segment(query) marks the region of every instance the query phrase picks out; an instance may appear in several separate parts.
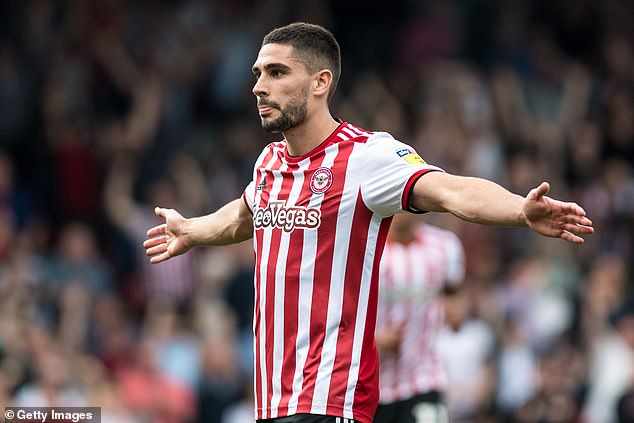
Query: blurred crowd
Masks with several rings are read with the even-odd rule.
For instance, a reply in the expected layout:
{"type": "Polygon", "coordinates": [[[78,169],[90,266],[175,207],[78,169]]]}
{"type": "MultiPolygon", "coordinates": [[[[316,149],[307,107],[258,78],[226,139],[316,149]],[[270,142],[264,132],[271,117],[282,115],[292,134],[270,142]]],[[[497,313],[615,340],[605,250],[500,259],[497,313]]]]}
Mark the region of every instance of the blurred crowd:
{"type": "Polygon", "coordinates": [[[369,130],[385,130],[415,147],[426,160],[454,173],[486,177],[524,195],[542,180],[550,181],[554,196],[582,204],[597,229],[581,248],[532,235],[528,230],[480,227],[445,215],[424,215],[427,221],[455,231],[466,246],[468,299],[447,309],[448,324],[441,340],[450,377],[449,403],[456,422],[593,422],[634,421],[634,302],[632,298],[634,238],[634,6],[630,0],[457,0],[393,1],[189,0],[25,0],[0,3],[0,406],[101,406],[103,422],[182,422],[252,423],[251,381],[252,250],[249,243],[197,251],[159,265],[149,265],[141,245],[147,229],[157,223],[153,206],[175,207],[187,216],[209,213],[240,194],[249,181],[254,160],[272,136],[261,131],[253,97],[251,68],[264,33],[297,19],[319,23],[331,29],[342,45],[343,75],[332,108],[336,116],[369,130]]]}

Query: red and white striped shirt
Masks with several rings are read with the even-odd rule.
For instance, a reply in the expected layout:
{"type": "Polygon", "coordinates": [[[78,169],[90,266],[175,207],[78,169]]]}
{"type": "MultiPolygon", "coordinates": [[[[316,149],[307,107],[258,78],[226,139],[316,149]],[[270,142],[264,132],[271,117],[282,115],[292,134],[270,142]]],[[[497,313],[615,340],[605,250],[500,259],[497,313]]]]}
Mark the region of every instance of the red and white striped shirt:
{"type": "Polygon", "coordinates": [[[416,230],[415,240],[405,244],[388,240],[385,248],[380,267],[379,302],[377,321],[377,329],[386,326],[401,326],[403,330],[403,340],[397,353],[380,354],[380,400],[382,404],[408,399],[416,395],[434,390],[445,390],[447,383],[447,376],[439,355],[437,344],[438,335],[443,326],[444,315],[439,297],[440,290],[447,285],[456,285],[462,282],[464,275],[464,253],[462,245],[457,236],[449,231],[421,223],[416,230]]]}
{"type": "Polygon", "coordinates": [[[243,198],[253,214],[256,265],[254,282],[256,291],[254,316],[255,352],[255,406],[257,419],[275,418],[300,413],[330,415],[371,423],[378,400],[378,358],[374,340],[378,287],[379,262],[392,215],[407,208],[410,188],[420,175],[439,168],[426,164],[412,149],[386,133],[366,131],[343,122],[332,135],[309,154],[299,157],[289,157],[284,141],[270,144],[263,150],[255,165],[253,180],[245,190],[243,198]]]}

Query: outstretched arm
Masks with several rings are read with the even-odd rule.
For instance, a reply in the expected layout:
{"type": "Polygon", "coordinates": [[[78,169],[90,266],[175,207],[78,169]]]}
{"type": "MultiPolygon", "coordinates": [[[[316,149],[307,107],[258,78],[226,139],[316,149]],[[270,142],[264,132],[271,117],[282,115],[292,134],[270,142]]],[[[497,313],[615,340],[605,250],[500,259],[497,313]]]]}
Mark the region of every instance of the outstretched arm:
{"type": "Polygon", "coordinates": [[[488,225],[529,227],[541,235],[558,238],[577,244],[584,243],[580,235],[593,233],[592,221],[587,218],[584,209],[575,203],[564,202],[548,197],[549,185],[544,183],[532,190],[525,198],[512,193],[495,183],[484,179],[458,176],[440,172],[431,172],[421,177],[416,183],[409,203],[418,210],[449,212],[464,220],[488,225]]]}
{"type": "Polygon", "coordinates": [[[175,256],[183,254],[196,246],[226,245],[243,241],[251,238],[253,234],[252,217],[246,205],[242,199],[236,199],[213,213],[205,216],[190,218],[185,218],[175,210],[156,207],[155,214],[165,219],[165,223],[156,226],[147,231],[148,238],[143,245],[152,263],[159,263],[175,256]]]}

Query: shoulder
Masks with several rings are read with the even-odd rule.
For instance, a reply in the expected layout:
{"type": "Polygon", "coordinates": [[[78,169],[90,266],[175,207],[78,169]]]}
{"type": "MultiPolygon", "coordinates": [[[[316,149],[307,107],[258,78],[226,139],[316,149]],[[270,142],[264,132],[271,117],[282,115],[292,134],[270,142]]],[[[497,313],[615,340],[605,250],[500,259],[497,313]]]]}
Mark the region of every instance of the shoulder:
{"type": "Polygon", "coordinates": [[[370,148],[388,148],[406,145],[397,140],[389,133],[381,131],[375,131],[367,130],[347,122],[342,122],[339,128],[331,136],[336,143],[347,142],[351,142],[363,144],[370,148]]]}
{"type": "Polygon", "coordinates": [[[350,123],[343,121],[341,125],[336,132],[336,136],[341,140],[346,141],[351,140],[349,141],[360,142],[365,143],[371,137],[375,134],[375,132],[364,129],[350,123]]]}
{"type": "MultiPolygon", "coordinates": [[[[402,150],[402,155],[406,149],[413,152],[412,148],[398,140],[388,132],[378,131],[373,132],[368,132],[350,139],[352,141],[362,144],[367,157],[374,156],[383,160],[391,158],[393,154],[396,158],[398,156],[398,152],[402,150]]],[[[343,130],[342,133],[346,133],[343,130]]]]}
{"type": "Polygon", "coordinates": [[[404,160],[409,163],[413,164],[420,163],[414,159],[419,156],[418,155],[413,147],[397,139],[391,134],[387,132],[375,132],[367,139],[366,144],[368,153],[372,154],[379,155],[384,159],[393,160],[404,160]]]}
{"type": "Polygon", "coordinates": [[[275,156],[283,155],[286,147],[286,142],[283,140],[269,143],[263,148],[260,154],[255,163],[255,168],[262,166],[272,158],[275,156]]]}
{"type": "Polygon", "coordinates": [[[370,136],[368,137],[366,142],[368,145],[373,147],[390,146],[398,144],[403,144],[393,137],[390,133],[381,131],[372,132],[370,136]]]}
{"type": "Polygon", "coordinates": [[[286,147],[286,141],[284,140],[279,140],[281,141],[277,141],[271,142],[264,147],[263,152],[264,153],[268,152],[283,151],[286,147]]]}

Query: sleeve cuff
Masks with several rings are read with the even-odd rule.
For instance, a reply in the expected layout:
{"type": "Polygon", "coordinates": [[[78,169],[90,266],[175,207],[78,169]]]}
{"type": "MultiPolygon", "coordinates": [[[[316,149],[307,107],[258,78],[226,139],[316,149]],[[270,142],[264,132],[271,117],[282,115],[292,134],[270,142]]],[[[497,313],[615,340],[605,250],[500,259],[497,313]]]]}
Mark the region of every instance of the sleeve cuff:
{"type": "Polygon", "coordinates": [[[416,209],[410,206],[410,200],[413,189],[416,183],[420,177],[430,172],[439,171],[444,171],[439,168],[426,168],[428,169],[423,169],[411,175],[405,186],[403,191],[401,208],[406,211],[411,213],[418,214],[422,214],[428,211],[420,210],[416,209]]]}
{"type": "Polygon", "coordinates": [[[253,208],[252,210],[251,206],[248,201],[246,196],[246,192],[243,192],[242,197],[242,198],[250,213],[253,215],[253,208]]]}

